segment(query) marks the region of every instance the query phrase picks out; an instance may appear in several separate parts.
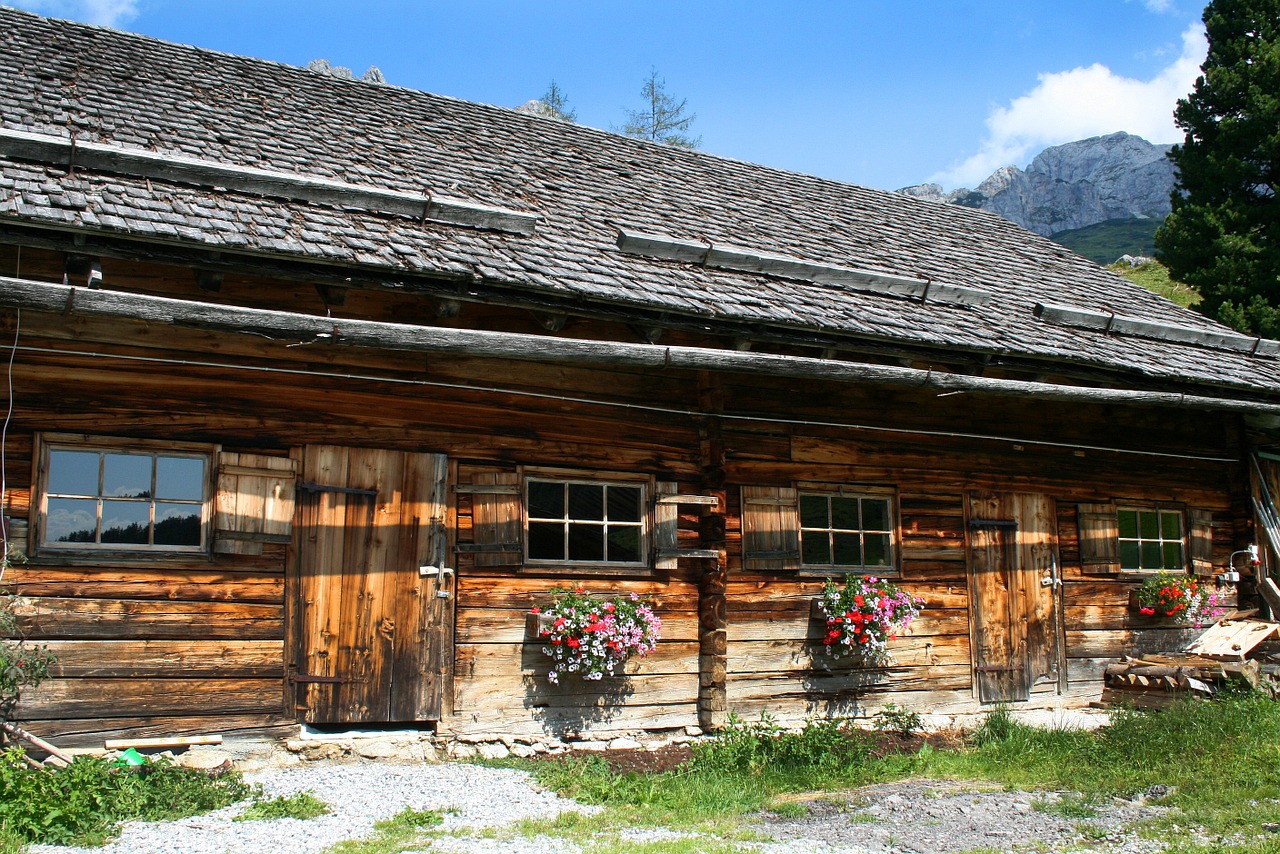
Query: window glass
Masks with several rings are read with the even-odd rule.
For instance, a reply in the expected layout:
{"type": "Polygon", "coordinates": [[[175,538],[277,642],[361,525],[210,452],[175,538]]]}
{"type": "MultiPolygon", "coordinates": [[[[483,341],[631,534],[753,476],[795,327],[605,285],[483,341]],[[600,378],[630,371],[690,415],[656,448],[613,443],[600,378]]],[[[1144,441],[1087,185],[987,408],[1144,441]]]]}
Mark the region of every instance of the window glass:
{"type": "Polygon", "coordinates": [[[98,496],[101,454],[95,452],[88,452],[61,450],[51,450],[47,486],[49,493],[65,495],[98,496]]]}
{"type": "Polygon", "coordinates": [[[1177,511],[1142,508],[1117,508],[1118,552],[1122,569],[1144,571],[1171,570],[1175,571],[1185,569],[1185,555],[1183,537],[1184,524],[1182,514],[1177,511]]]}
{"type": "Polygon", "coordinates": [[[644,562],[644,488],[638,485],[591,481],[559,481],[531,478],[527,482],[527,558],[533,561],[563,561],[590,564],[638,564],[644,562]]]}
{"type": "Polygon", "coordinates": [[[850,570],[891,567],[893,562],[893,526],[890,498],[880,496],[852,495],[841,493],[802,493],[799,498],[802,566],[838,570],[850,570]]]}
{"type": "Polygon", "coordinates": [[[205,546],[209,458],[188,453],[180,454],[144,450],[92,449],[49,446],[42,498],[43,526],[41,546],[72,548],[99,547],[124,550],[160,548],[186,551],[199,550],[205,546]]]}

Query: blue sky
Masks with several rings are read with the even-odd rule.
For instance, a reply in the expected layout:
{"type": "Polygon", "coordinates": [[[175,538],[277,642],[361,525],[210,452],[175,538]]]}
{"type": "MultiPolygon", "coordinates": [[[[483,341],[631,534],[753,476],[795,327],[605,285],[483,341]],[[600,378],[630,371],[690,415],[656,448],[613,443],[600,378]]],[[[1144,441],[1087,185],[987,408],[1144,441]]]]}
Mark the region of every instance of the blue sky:
{"type": "Polygon", "coordinates": [[[795,0],[784,2],[700,0],[362,0],[0,0],[44,14],[115,26],[164,39],[299,65],[320,57],[361,73],[378,65],[390,83],[510,107],[540,96],[554,79],[584,124],[604,128],[621,126],[627,109],[640,107],[639,88],[652,68],[666,81],[668,93],[687,100],[705,151],[885,189],[929,181],[971,187],[1000,165],[1024,165],[1047,145],[1125,129],[1159,143],[1181,140],[1170,116],[1177,98],[1189,92],[1205,53],[1199,3],[1176,0],[795,0]]]}

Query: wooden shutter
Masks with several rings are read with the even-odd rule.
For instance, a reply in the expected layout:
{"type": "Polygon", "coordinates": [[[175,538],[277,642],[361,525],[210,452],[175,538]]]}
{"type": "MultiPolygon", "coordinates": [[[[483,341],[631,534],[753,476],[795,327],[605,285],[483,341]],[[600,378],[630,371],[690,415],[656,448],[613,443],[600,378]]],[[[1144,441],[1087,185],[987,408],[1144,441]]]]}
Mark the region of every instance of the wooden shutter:
{"type": "Polygon", "coordinates": [[[742,491],[742,535],[744,568],[748,570],[797,570],[800,566],[800,526],[797,489],[787,487],[757,487],[743,486],[742,491]]]}
{"type": "Polygon", "coordinates": [[[1198,576],[1213,576],[1215,572],[1213,564],[1213,548],[1212,511],[1194,508],[1188,511],[1189,554],[1192,574],[1198,576]]]}
{"type": "Polygon", "coordinates": [[[520,566],[523,561],[523,526],[521,474],[517,471],[478,471],[473,474],[469,485],[459,484],[456,491],[472,493],[472,521],[473,543],[458,545],[459,551],[475,552],[475,566],[520,566]]]}
{"type": "Polygon", "coordinates": [[[1080,558],[1083,572],[1090,574],[1118,574],[1121,570],[1118,547],[1118,520],[1114,503],[1099,504],[1078,504],[1077,510],[1080,558]]]}
{"type": "Polygon", "coordinates": [[[719,558],[719,550],[689,549],[679,549],[678,542],[679,507],[684,506],[718,506],[719,500],[713,496],[678,494],[678,484],[672,482],[658,482],[655,487],[655,497],[653,519],[654,568],[660,570],[676,570],[679,558],[719,558]]]}
{"type": "Polygon", "coordinates": [[[218,456],[218,472],[214,522],[214,552],[228,554],[262,554],[265,543],[288,544],[291,538],[295,499],[296,462],[291,458],[243,453],[222,452],[218,456]]]}

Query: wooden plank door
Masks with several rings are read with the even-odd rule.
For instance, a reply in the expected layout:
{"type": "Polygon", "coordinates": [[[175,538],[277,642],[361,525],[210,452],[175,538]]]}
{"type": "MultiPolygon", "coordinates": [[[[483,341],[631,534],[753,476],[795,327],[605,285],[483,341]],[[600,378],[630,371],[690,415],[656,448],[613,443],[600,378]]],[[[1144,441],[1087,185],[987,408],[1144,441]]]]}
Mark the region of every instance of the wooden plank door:
{"type": "Polygon", "coordinates": [[[291,682],[296,685],[295,706],[305,721],[316,723],[371,723],[440,720],[451,684],[453,625],[452,574],[441,570],[445,562],[446,458],[440,455],[329,446],[306,446],[303,456],[303,473],[297,500],[296,594],[291,616],[293,648],[291,682]]]}
{"type": "Polygon", "coordinates": [[[1051,497],[1028,493],[1001,493],[975,491],[969,494],[969,523],[968,558],[974,680],[981,703],[1027,700],[1034,685],[1043,680],[1057,680],[1062,668],[1058,593],[1061,589],[1056,552],[1056,511],[1051,497]]]}

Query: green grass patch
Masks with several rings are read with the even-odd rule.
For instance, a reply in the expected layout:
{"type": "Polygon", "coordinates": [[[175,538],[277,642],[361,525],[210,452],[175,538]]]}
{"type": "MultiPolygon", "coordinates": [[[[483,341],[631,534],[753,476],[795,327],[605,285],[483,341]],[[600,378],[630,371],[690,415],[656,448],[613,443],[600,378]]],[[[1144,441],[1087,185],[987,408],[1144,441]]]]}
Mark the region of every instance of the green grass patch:
{"type": "Polygon", "coordinates": [[[424,842],[428,845],[433,835],[432,831],[443,823],[443,813],[435,810],[419,810],[407,807],[390,818],[376,822],[374,826],[375,835],[367,839],[342,841],[326,850],[326,854],[397,854],[410,848],[423,847],[424,842]]]}
{"type": "Polygon", "coordinates": [[[162,759],[134,768],[121,768],[100,757],[77,757],[69,767],[57,770],[27,768],[20,749],[14,748],[0,754],[0,847],[7,839],[30,843],[93,845],[103,843],[117,833],[119,822],[130,819],[167,820],[203,813],[245,799],[252,791],[234,771],[215,780],[201,771],[181,767],[162,759]]]}
{"type": "Polygon", "coordinates": [[[1167,269],[1157,261],[1152,262],[1135,267],[1120,263],[1108,265],[1108,269],[1153,292],[1163,296],[1181,306],[1189,308],[1199,303],[1201,298],[1199,293],[1194,288],[1171,279],[1167,269]]]}
{"type": "Polygon", "coordinates": [[[329,806],[310,792],[303,791],[287,796],[278,796],[270,799],[256,798],[234,821],[272,820],[284,818],[311,819],[330,812],[329,806]]]}

